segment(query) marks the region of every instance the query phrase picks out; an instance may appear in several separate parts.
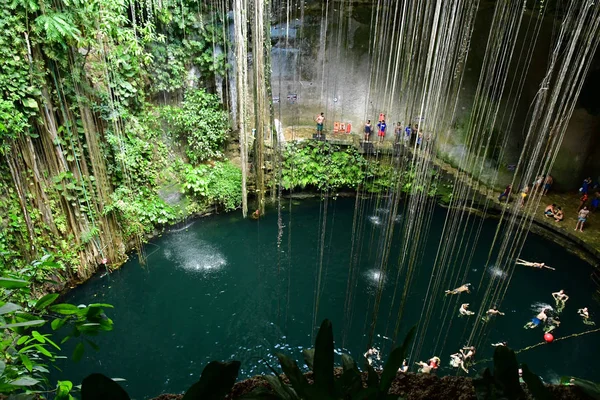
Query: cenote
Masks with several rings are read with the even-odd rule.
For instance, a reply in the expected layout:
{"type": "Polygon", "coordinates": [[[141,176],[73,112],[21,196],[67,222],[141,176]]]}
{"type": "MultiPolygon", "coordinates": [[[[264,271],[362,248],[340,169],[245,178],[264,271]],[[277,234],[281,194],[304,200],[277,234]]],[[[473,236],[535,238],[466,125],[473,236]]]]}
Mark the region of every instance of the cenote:
{"type": "MultiPolygon", "coordinates": [[[[64,362],[62,375],[77,381],[94,372],[127,380],[122,383],[133,398],[149,398],[162,393],[180,393],[196,381],[203,367],[211,360],[238,360],[242,362],[240,379],[267,372],[261,360],[277,365],[274,353],[283,352],[302,360],[301,349],[310,347],[313,342],[313,320],[332,319],[338,353],[345,350],[357,359],[366,350],[379,272],[374,266],[381,227],[389,211],[368,200],[364,203],[362,247],[351,315],[346,314],[344,306],[348,281],[355,199],[329,199],[326,214],[323,200],[284,201],[281,219],[283,228],[279,236],[277,209],[271,209],[259,222],[242,218],[239,212],[211,216],[191,221],[154,240],[145,247],[147,262],[142,267],[134,257],[113,274],[95,277],[69,294],[66,300],[74,304],[111,303],[115,308],[108,311],[115,324],[113,333],[96,337],[100,351],[87,351],[80,364],[64,362]],[[321,285],[322,295],[316,319],[313,313],[317,272],[321,267],[320,242],[324,242],[321,285]]],[[[534,316],[541,303],[553,304],[551,293],[563,288],[571,297],[560,317],[562,324],[554,333],[557,338],[589,330],[576,313],[577,308],[596,304],[592,297],[596,288],[590,279],[591,267],[558,245],[530,233],[521,254],[523,259],[548,261],[557,271],[516,268],[501,308],[506,314],[487,323],[487,341],[478,349],[477,360],[489,359],[493,352],[492,342],[505,341],[515,350],[542,342],[542,329],[524,330],[523,325],[534,316]]],[[[561,375],[573,375],[592,380],[600,380],[596,362],[598,336],[590,334],[558,341],[519,353],[518,357],[547,382],[556,382],[561,375]]],[[[422,261],[417,266],[404,311],[399,337],[403,338],[410,327],[418,323],[447,209],[436,207],[434,211],[422,261]]],[[[437,375],[457,374],[448,364],[448,356],[465,345],[468,318],[457,318],[440,334],[432,321],[418,357],[423,360],[437,354],[444,362],[437,375]]],[[[460,294],[460,302],[469,302],[475,310],[484,295],[477,285],[499,271],[484,267],[498,221],[488,218],[483,225],[466,281],[475,284],[471,294],[460,294]]],[[[374,345],[382,349],[383,360],[389,353],[398,309],[389,310],[397,272],[391,266],[383,278],[384,288],[375,330],[374,345]]],[[[396,260],[400,249],[394,246],[390,260],[396,260]]],[[[471,368],[471,377],[486,363],[471,368]]],[[[403,223],[401,216],[397,221],[398,231],[403,223]]],[[[410,359],[412,371],[417,359],[410,359]]]]}

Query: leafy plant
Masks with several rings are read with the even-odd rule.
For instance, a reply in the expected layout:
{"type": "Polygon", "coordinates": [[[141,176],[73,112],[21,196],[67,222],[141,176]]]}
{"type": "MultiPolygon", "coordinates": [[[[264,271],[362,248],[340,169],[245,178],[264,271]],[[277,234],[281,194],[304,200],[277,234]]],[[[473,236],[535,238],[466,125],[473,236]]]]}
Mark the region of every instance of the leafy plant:
{"type": "Polygon", "coordinates": [[[229,128],[227,114],[221,109],[218,97],[201,89],[187,91],[181,107],[165,107],[165,114],[174,127],[174,131],[186,145],[186,154],[193,165],[206,160],[222,157],[222,147],[226,139],[229,128]]]}
{"type": "Polygon", "coordinates": [[[183,189],[202,201],[206,205],[210,205],[215,204],[220,206],[226,211],[234,210],[239,206],[242,200],[241,185],[241,170],[228,161],[222,162],[217,162],[195,166],[185,164],[183,171],[183,189]]]}
{"type": "MultiPolygon", "coordinates": [[[[415,328],[411,329],[401,346],[393,350],[385,364],[380,378],[373,368],[367,363],[368,374],[367,387],[363,388],[360,371],[352,358],[348,355],[342,354],[342,365],[343,371],[340,378],[334,379],[334,346],[332,325],[330,321],[326,319],[322,323],[316,338],[314,349],[304,351],[305,362],[313,372],[314,384],[310,384],[299,368],[296,362],[286,355],[280,353],[276,354],[283,370],[290,382],[291,386],[287,385],[279,375],[265,377],[275,392],[274,398],[290,400],[301,399],[343,399],[347,398],[366,399],[380,399],[397,398],[397,396],[388,395],[389,390],[394,379],[405,358],[406,352],[415,332],[415,328]]],[[[249,398],[257,398],[266,394],[265,389],[257,389],[249,398]]]]}

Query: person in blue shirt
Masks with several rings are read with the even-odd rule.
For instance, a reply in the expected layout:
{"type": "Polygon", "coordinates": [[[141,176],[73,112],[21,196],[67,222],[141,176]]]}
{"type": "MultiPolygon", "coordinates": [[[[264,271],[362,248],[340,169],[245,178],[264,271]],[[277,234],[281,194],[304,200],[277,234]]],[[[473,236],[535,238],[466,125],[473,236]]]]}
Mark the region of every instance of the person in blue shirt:
{"type": "Polygon", "coordinates": [[[410,124],[405,128],[405,135],[404,140],[407,144],[410,141],[412,133],[412,128],[410,124]]]}
{"type": "Polygon", "coordinates": [[[385,133],[387,125],[386,126],[385,119],[378,123],[379,132],[378,130],[379,143],[383,143],[385,137],[385,133]]]}
{"type": "Polygon", "coordinates": [[[584,179],[580,192],[583,194],[587,194],[589,190],[589,187],[592,182],[591,177],[587,177],[589,178],[584,179]]]}

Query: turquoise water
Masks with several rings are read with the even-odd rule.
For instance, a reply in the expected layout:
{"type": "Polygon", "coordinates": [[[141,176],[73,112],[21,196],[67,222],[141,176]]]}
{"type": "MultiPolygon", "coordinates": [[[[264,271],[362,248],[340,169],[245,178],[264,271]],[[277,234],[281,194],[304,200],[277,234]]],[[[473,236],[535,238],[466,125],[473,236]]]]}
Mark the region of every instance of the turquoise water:
{"type": "MultiPolygon", "coordinates": [[[[259,360],[265,359],[275,366],[274,353],[280,350],[301,360],[301,349],[312,344],[316,272],[320,264],[319,246],[322,231],[324,203],[317,200],[307,200],[293,204],[290,218],[288,201],[282,215],[283,230],[278,247],[277,213],[273,209],[261,221],[245,220],[237,213],[207,217],[196,221],[184,229],[174,230],[146,246],[147,266],[140,267],[135,257],[111,275],[95,278],[70,293],[67,300],[74,303],[106,302],[116,306],[109,313],[115,324],[114,332],[96,338],[101,351],[89,350],[79,364],[63,362],[63,373],[55,375],[78,382],[93,371],[127,380],[123,384],[134,399],[148,398],[163,393],[182,392],[198,378],[204,365],[212,360],[240,360],[242,364],[241,378],[265,371],[259,360]]],[[[366,350],[378,275],[375,263],[379,249],[379,236],[388,211],[367,200],[364,204],[364,233],[362,237],[355,293],[351,315],[344,315],[355,199],[337,199],[328,202],[321,279],[322,294],[317,319],[330,318],[333,323],[337,347],[341,350],[344,333],[344,350],[357,358],[366,350]],[[343,332],[344,323],[351,317],[351,329],[343,332]]],[[[571,297],[561,317],[562,325],[554,333],[559,337],[589,329],[575,313],[578,308],[588,305],[593,317],[600,307],[592,298],[595,288],[590,279],[591,266],[551,242],[530,234],[522,254],[523,259],[545,261],[558,271],[536,270],[524,267],[516,270],[501,309],[507,313],[489,324],[488,342],[477,350],[479,360],[491,356],[493,349],[489,344],[507,340],[512,348],[518,349],[540,342],[543,334],[540,328],[526,331],[522,327],[535,313],[536,303],[552,303],[551,292],[564,288],[571,297]]],[[[595,364],[598,353],[600,333],[561,341],[519,354],[519,359],[549,382],[568,374],[600,381],[600,373],[595,364]]],[[[446,211],[438,207],[434,212],[422,262],[417,267],[402,320],[401,338],[419,319],[446,211]]],[[[430,326],[419,358],[430,358],[435,347],[445,366],[438,374],[456,374],[447,366],[449,355],[465,344],[470,322],[465,318],[454,318],[451,326],[436,328],[435,320],[430,326]],[[435,343],[440,333],[435,329],[442,329],[443,343],[435,343]]],[[[396,274],[391,269],[386,277],[379,316],[375,330],[375,345],[382,348],[384,359],[390,350],[397,308],[389,312],[396,274]]],[[[478,285],[482,276],[486,279],[498,271],[483,268],[498,221],[485,220],[466,281],[478,285]]],[[[476,311],[483,297],[476,286],[471,295],[460,295],[476,311]]],[[[389,259],[394,266],[400,250],[394,245],[389,259]]]]}

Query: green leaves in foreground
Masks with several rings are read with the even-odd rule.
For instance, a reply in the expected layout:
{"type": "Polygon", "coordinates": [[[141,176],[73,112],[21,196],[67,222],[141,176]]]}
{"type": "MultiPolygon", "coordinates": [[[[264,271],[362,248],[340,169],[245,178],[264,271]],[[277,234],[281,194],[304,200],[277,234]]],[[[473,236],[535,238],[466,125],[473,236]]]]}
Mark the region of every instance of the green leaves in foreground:
{"type": "Polygon", "coordinates": [[[361,381],[361,374],[351,356],[342,354],[342,376],[338,379],[334,379],[334,345],[332,325],[329,320],[324,320],[317,335],[314,349],[303,351],[305,362],[313,372],[314,384],[310,384],[294,360],[282,353],[277,354],[282,369],[291,384],[289,388],[279,375],[265,377],[274,392],[269,395],[260,388],[245,398],[252,399],[273,398],[286,400],[307,399],[324,399],[322,400],[349,398],[356,399],[380,399],[397,398],[387,394],[406,355],[407,350],[415,333],[415,328],[411,329],[401,346],[393,350],[384,367],[380,380],[378,374],[368,364],[369,377],[367,381],[368,387],[363,389],[361,381]]]}

